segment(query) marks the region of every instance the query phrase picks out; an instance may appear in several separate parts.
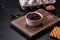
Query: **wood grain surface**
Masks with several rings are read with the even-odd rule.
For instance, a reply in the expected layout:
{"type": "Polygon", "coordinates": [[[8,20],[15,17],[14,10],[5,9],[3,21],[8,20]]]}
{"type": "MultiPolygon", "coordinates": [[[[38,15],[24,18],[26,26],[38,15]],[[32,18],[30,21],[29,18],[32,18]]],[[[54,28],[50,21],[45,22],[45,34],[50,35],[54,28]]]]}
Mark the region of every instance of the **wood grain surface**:
{"type": "Polygon", "coordinates": [[[30,37],[31,37],[37,34],[38,33],[39,33],[48,28],[52,26],[50,25],[52,25],[58,22],[59,20],[60,22],[60,19],[52,14],[42,9],[40,9],[36,11],[40,13],[43,15],[42,25],[41,23],[40,25],[35,27],[29,26],[27,25],[25,20],[25,16],[19,18],[15,20],[11,21],[11,24],[18,28],[18,29],[22,31],[30,37]]]}

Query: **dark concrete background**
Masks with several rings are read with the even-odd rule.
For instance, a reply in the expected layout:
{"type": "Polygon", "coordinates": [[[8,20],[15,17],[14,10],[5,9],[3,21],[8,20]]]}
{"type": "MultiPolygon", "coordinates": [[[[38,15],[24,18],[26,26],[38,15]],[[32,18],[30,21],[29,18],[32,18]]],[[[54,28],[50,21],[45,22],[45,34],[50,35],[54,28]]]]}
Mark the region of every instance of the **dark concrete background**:
{"type": "MultiPolygon", "coordinates": [[[[14,15],[19,14],[20,16],[20,17],[26,14],[24,12],[19,9],[21,8],[18,8],[19,4],[18,1],[20,0],[0,0],[0,40],[28,40],[26,39],[14,30],[11,28],[10,29],[11,23],[10,25],[11,17],[10,15],[14,15]]],[[[49,37],[49,32],[47,32],[47,33],[35,40],[56,40],[49,37]]],[[[53,14],[57,16],[60,17],[60,7],[59,3],[60,5],[60,0],[57,0],[56,7],[56,12],[57,13],[53,14]]],[[[27,11],[26,10],[26,12],[27,12],[27,11]]]]}

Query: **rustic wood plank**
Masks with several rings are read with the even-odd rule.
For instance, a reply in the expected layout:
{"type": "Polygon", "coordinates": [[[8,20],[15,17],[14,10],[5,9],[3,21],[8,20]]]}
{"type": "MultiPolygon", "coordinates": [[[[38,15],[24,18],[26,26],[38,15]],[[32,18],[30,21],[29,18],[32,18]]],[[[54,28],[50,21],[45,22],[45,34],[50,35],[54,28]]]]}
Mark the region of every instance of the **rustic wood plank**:
{"type": "Polygon", "coordinates": [[[22,17],[12,21],[11,24],[18,28],[18,29],[23,31],[25,33],[30,37],[34,36],[35,35],[38,33],[39,33],[44,30],[48,28],[52,25],[58,22],[59,20],[60,22],[60,19],[52,14],[42,9],[40,9],[36,11],[39,12],[43,15],[42,25],[34,27],[29,26],[27,25],[25,20],[25,16],[22,17]],[[54,18],[50,18],[50,21],[48,17],[48,16],[52,16],[54,18]]]}

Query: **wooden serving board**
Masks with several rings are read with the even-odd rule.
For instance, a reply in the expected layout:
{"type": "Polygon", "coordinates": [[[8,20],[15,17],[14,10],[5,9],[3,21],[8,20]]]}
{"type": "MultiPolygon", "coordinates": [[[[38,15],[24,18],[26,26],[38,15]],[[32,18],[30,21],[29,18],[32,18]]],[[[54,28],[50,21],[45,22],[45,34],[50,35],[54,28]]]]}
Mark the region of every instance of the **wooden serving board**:
{"type": "Polygon", "coordinates": [[[38,35],[36,34],[43,32],[41,31],[45,31],[45,30],[50,28],[51,26],[52,28],[52,24],[53,25],[59,21],[60,21],[60,19],[52,14],[42,9],[40,9],[36,11],[40,13],[44,16],[43,17],[42,24],[38,26],[34,27],[30,26],[27,25],[25,20],[25,16],[22,17],[15,20],[11,21],[11,24],[15,26],[17,29],[21,30],[24,34],[28,35],[29,38],[31,38],[35,35],[38,35]]]}

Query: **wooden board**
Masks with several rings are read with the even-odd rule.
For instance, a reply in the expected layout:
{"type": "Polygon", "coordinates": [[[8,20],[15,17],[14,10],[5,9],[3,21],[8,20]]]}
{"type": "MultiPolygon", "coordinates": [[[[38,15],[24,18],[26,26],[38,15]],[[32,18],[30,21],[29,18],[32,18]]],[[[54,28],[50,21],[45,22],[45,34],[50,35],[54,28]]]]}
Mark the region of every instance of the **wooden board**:
{"type": "Polygon", "coordinates": [[[20,30],[25,34],[27,34],[30,38],[39,33],[43,31],[44,30],[48,29],[50,27],[54,24],[58,22],[59,20],[60,22],[60,19],[52,14],[42,9],[40,9],[36,11],[39,12],[43,15],[43,19],[42,22],[43,20],[42,25],[34,27],[29,26],[27,25],[25,20],[25,16],[22,17],[12,21],[11,24],[13,25],[20,30]],[[49,19],[49,16],[52,16],[52,18],[50,17],[49,19]]]}

